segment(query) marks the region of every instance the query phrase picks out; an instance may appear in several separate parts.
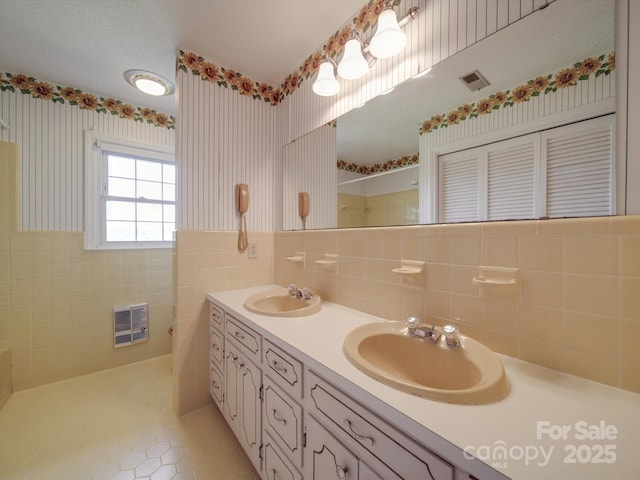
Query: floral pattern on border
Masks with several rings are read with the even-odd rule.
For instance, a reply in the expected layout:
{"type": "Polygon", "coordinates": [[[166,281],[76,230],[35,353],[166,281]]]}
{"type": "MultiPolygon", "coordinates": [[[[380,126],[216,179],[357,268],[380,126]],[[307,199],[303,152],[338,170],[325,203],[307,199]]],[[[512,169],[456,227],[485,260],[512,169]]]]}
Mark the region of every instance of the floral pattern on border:
{"type": "Polygon", "coordinates": [[[474,103],[462,105],[446,113],[435,115],[421,123],[419,130],[420,135],[431,132],[437,129],[459,124],[462,121],[489,114],[501,108],[511,107],[515,104],[529,101],[531,98],[555,92],[560,89],[576,86],[579,80],[587,80],[594,74],[596,78],[602,75],[608,76],[615,68],[615,51],[609,54],[596,57],[590,57],[561,70],[557,73],[537,77],[510,90],[497,92],[474,103]]]}
{"type": "Polygon", "coordinates": [[[401,157],[397,159],[371,165],[362,165],[354,163],[348,163],[339,159],[336,167],[340,170],[366,175],[370,175],[393,170],[417,164],[419,163],[419,156],[417,152],[416,154],[401,157]]]}
{"type": "MultiPolygon", "coordinates": [[[[177,61],[177,70],[199,76],[202,80],[217,84],[218,86],[235,90],[239,93],[269,103],[274,106],[282,102],[284,98],[297,90],[303,82],[316,74],[321,63],[330,57],[335,60],[343,53],[345,43],[355,34],[360,35],[365,33],[376,24],[378,16],[384,8],[385,0],[371,0],[359,10],[357,16],[343,26],[330,37],[321,48],[310,55],[297,70],[288,75],[277,89],[265,83],[259,83],[234,70],[214,64],[196,53],[179,50],[177,61]]],[[[402,0],[393,0],[393,6],[398,6],[402,0]]]]}
{"type": "Polygon", "coordinates": [[[0,91],[17,92],[41,99],[63,104],[67,103],[74,106],[99,113],[110,113],[125,119],[151,124],[155,126],[170,129],[175,129],[175,117],[146,107],[134,106],[113,98],[98,97],[92,94],[72,87],[56,85],[55,87],[51,84],[23,74],[14,74],[6,72],[0,72],[0,91]]]}

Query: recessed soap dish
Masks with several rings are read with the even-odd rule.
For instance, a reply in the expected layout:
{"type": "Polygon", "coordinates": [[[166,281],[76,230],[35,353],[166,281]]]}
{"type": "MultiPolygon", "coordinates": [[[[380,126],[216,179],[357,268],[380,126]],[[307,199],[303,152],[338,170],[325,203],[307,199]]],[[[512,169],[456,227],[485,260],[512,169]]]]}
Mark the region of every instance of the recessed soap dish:
{"type": "Polygon", "coordinates": [[[331,271],[335,269],[337,262],[338,255],[334,254],[324,254],[324,258],[322,259],[315,260],[314,264],[315,263],[322,266],[324,270],[331,271]]]}
{"type": "Polygon", "coordinates": [[[304,268],[306,256],[304,252],[296,252],[294,256],[288,257],[286,257],[286,260],[297,264],[301,264],[304,268]]]}
{"type": "Polygon", "coordinates": [[[421,261],[405,260],[401,260],[401,267],[392,269],[392,272],[398,275],[408,277],[415,277],[423,274],[425,262],[421,261]]]}
{"type": "Polygon", "coordinates": [[[504,301],[517,302],[520,290],[520,271],[516,268],[499,267],[479,266],[479,275],[472,278],[472,283],[480,287],[480,296],[483,298],[489,298],[493,296],[501,297],[504,301]]]}

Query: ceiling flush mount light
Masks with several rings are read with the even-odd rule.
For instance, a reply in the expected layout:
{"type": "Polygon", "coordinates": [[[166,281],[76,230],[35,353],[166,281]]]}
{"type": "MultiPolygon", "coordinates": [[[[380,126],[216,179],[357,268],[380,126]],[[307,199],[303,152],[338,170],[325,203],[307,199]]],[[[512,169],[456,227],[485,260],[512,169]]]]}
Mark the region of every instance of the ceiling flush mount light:
{"type": "Polygon", "coordinates": [[[348,80],[362,78],[368,71],[369,65],[362,52],[362,46],[359,40],[354,38],[346,42],[343,58],[338,65],[337,71],[340,77],[348,80]]]}
{"type": "Polygon", "coordinates": [[[337,94],[340,90],[340,85],[334,74],[334,63],[332,60],[328,60],[320,64],[317,77],[312,87],[315,94],[322,96],[332,96],[337,94]]]}
{"type": "Polygon", "coordinates": [[[406,44],[406,36],[399,26],[396,13],[391,7],[388,7],[382,11],[378,18],[377,29],[370,43],[370,50],[371,54],[378,58],[388,58],[395,55],[404,49],[406,44]]]}
{"type": "Polygon", "coordinates": [[[172,82],[161,76],[152,72],[141,70],[129,70],[124,73],[125,79],[136,88],[146,94],[157,96],[169,95],[174,92],[174,86],[172,82]]]}

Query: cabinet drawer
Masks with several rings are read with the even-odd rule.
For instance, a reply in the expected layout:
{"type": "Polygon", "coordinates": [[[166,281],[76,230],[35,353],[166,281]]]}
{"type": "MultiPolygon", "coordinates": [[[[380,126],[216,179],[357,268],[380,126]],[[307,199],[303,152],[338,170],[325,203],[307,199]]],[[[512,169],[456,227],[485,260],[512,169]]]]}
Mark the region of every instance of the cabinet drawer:
{"type": "Polygon", "coordinates": [[[302,463],[302,409],[300,405],[293,400],[274,383],[269,377],[264,377],[264,397],[265,407],[264,414],[266,427],[293,463],[299,467],[302,463]]]}
{"type": "Polygon", "coordinates": [[[243,352],[253,361],[259,366],[261,363],[261,336],[232,316],[227,314],[226,316],[225,329],[226,334],[237,342],[243,352]]]}
{"type": "Polygon", "coordinates": [[[221,410],[223,399],[223,385],[222,374],[212,361],[210,367],[210,393],[215,402],[221,410]]]}
{"type": "Polygon", "coordinates": [[[267,432],[264,439],[264,472],[267,480],[302,480],[302,476],[294,466],[292,466],[277,444],[267,432]]]}
{"type": "Polygon", "coordinates": [[[288,393],[295,398],[302,398],[302,382],[303,366],[301,362],[270,342],[265,339],[265,363],[266,365],[265,372],[269,374],[274,381],[288,393]]]}
{"type": "Polygon", "coordinates": [[[454,468],[370,412],[346,395],[312,373],[307,371],[306,392],[309,396],[310,404],[324,424],[338,435],[345,434],[394,472],[401,479],[420,478],[439,480],[453,480],[454,468]]]}
{"type": "Polygon", "coordinates": [[[218,368],[222,370],[223,363],[224,347],[224,338],[220,331],[214,328],[210,328],[210,352],[211,360],[216,364],[218,368]]]}
{"type": "Polygon", "coordinates": [[[217,325],[218,329],[222,329],[223,322],[224,318],[224,310],[212,302],[210,302],[210,321],[212,325],[217,325]]]}

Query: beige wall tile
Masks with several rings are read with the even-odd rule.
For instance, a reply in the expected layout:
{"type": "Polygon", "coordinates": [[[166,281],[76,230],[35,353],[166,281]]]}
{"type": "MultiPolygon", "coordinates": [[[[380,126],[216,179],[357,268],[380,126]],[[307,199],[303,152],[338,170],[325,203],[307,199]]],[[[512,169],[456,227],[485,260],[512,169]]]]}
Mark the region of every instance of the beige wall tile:
{"type": "Polygon", "coordinates": [[[633,276],[640,276],[640,235],[626,235],[621,237],[621,252],[620,261],[621,259],[620,271],[622,275],[633,276]]]}
{"type": "Polygon", "coordinates": [[[618,360],[615,358],[596,355],[567,348],[564,351],[564,370],[568,373],[599,382],[614,386],[618,384],[618,360]]]}
{"type": "Polygon", "coordinates": [[[484,344],[495,352],[514,357],[517,357],[517,337],[513,334],[508,334],[501,332],[497,332],[483,329],[481,340],[484,344]]]}
{"type": "Polygon", "coordinates": [[[611,356],[617,356],[619,351],[618,332],[618,319],[614,317],[605,317],[569,311],[565,313],[565,345],[573,349],[588,352],[598,355],[611,356]]]}
{"type": "Polygon", "coordinates": [[[620,387],[624,389],[629,390],[633,392],[640,393],[640,362],[623,361],[621,364],[621,382],[620,387]]]}
{"type": "Polygon", "coordinates": [[[535,305],[522,305],[519,307],[518,318],[519,324],[518,328],[521,341],[531,343],[539,343],[547,345],[553,344],[562,345],[564,336],[563,329],[563,311],[558,308],[554,309],[535,305]]]}
{"type": "Polygon", "coordinates": [[[556,219],[548,220],[542,220],[538,222],[538,235],[548,235],[595,234],[605,234],[609,232],[609,217],[593,217],[589,218],[556,219]]]}
{"type": "Polygon", "coordinates": [[[559,344],[552,344],[536,341],[530,341],[525,337],[521,336],[519,344],[519,357],[523,360],[556,370],[562,370],[563,361],[562,360],[563,355],[562,346],[559,344]]]}
{"type": "Polygon", "coordinates": [[[479,265],[481,257],[480,252],[480,237],[454,237],[450,239],[450,263],[458,265],[479,265]]]}
{"type": "Polygon", "coordinates": [[[480,299],[475,296],[456,294],[451,294],[451,305],[452,318],[466,324],[481,325],[481,306],[480,299]]]}
{"type": "Polygon", "coordinates": [[[493,236],[489,237],[483,237],[481,243],[481,265],[508,267],[516,267],[518,262],[517,241],[517,237],[510,237],[493,236]]]}
{"type": "Polygon", "coordinates": [[[628,361],[633,363],[640,364],[640,346],[638,342],[640,338],[640,321],[623,319],[620,323],[621,323],[620,329],[621,357],[624,361],[628,361]]]}
{"type": "Polygon", "coordinates": [[[613,276],[586,275],[576,274],[566,274],[564,283],[565,299],[564,305],[566,309],[579,312],[589,313],[606,316],[618,316],[618,278],[613,276]]]}
{"type": "Polygon", "coordinates": [[[427,262],[440,263],[450,263],[450,242],[448,238],[434,236],[432,237],[428,237],[424,239],[424,258],[427,262]]]}
{"type": "Polygon", "coordinates": [[[614,233],[630,234],[640,234],[640,215],[632,215],[626,216],[620,215],[622,216],[616,216],[610,217],[610,232],[616,234],[614,233]]]}
{"type": "Polygon", "coordinates": [[[545,271],[561,272],[563,268],[563,239],[560,237],[546,236],[542,237],[538,236],[525,236],[518,238],[518,266],[523,269],[545,271]]]}
{"type": "MultiPolygon", "coordinates": [[[[425,269],[426,281],[426,289],[449,290],[451,285],[450,268],[451,268],[449,264],[439,264],[431,263],[426,265],[425,269]]],[[[460,293],[466,293],[465,291],[460,293]]]]}
{"type": "Polygon", "coordinates": [[[563,305],[563,287],[562,274],[558,273],[523,270],[521,273],[522,286],[521,287],[521,295],[522,303],[526,305],[535,305],[553,308],[561,308],[563,305]]]}
{"type": "Polygon", "coordinates": [[[569,236],[564,239],[565,245],[565,271],[572,273],[588,273],[604,275],[613,275],[617,273],[618,267],[618,241],[616,236],[569,236]]]}
{"type": "Polygon", "coordinates": [[[504,304],[497,303],[481,302],[481,325],[483,329],[487,329],[496,332],[500,332],[505,335],[516,336],[518,329],[518,310],[516,305],[504,304]]]}

